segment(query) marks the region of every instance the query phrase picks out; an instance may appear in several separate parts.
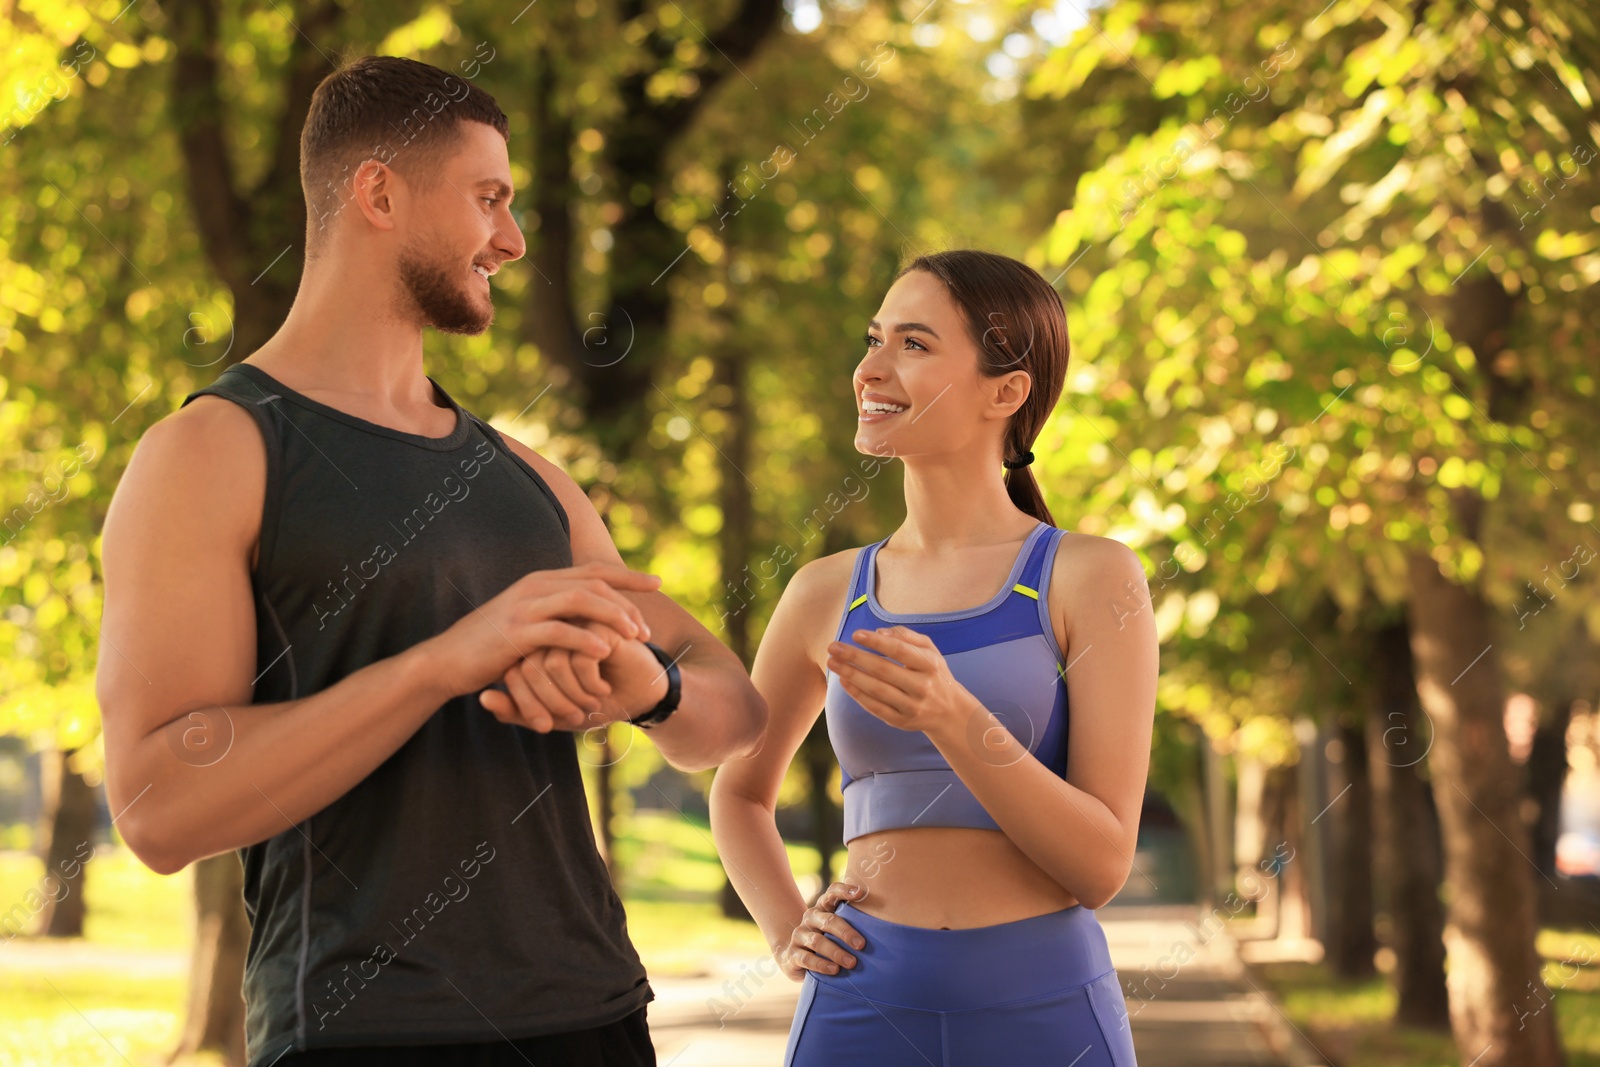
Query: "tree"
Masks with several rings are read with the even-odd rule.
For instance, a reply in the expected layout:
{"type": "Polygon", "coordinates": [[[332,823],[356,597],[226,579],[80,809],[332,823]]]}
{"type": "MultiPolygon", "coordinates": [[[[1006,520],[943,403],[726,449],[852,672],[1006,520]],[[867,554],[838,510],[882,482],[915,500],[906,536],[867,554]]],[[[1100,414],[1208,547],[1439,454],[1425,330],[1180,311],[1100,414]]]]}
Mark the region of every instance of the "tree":
{"type": "MultiPolygon", "coordinates": [[[[1535,514],[1546,533],[1543,558],[1591,523],[1596,455],[1571,432],[1594,417],[1592,259],[1585,234],[1595,197],[1583,169],[1594,148],[1574,137],[1592,121],[1594,25],[1571,4],[1519,4],[1500,9],[1503,27],[1476,5],[1333,5],[1306,23],[1296,9],[1114,4],[1037,71],[1032,91],[1074,104],[1090,86],[1170,100],[1159,124],[1128,139],[1098,137],[1112,105],[1074,106],[1080,143],[1103,144],[1039,252],[1082,300],[1075,339],[1090,365],[1067,394],[1075,420],[1062,432],[1113,444],[1125,462],[1099,485],[1099,499],[1133,507],[1137,540],[1176,548],[1152,591],[1183,601],[1202,568],[1227,603],[1262,596],[1289,619],[1304,619],[1324,589],[1350,612],[1368,598],[1407,609],[1419,696],[1437,736],[1428,762],[1445,843],[1451,1019],[1463,1057],[1482,1063],[1560,1063],[1553,1012],[1518,1018],[1520,999],[1540,992],[1527,835],[1499,720],[1505,699],[1494,647],[1494,618],[1509,598],[1485,566],[1500,546],[1495,514],[1535,514]],[[1207,523],[1251,525],[1259,539],[1210,553],[1207,523]],[[1517,183],[1546,183],[1536,206],[1517,183]]],[[[1329,682],[1349,682],[1329,660],[1329,682]]]]}
{"type": "Polygon", "coordinates": [[[1443,881],[1442,856],[1437,812],[1425,773],[1433,735],[1418,701],[1408,628],[1402,616],[1370,632],[1370,704],[1372,711],[1367,720],[1367,741],[1375,787],[1376,844],[1382,880],[1386,887],[1395,965],[1391,982],[1398,998],[1394,1018],[1399,1024],[1445,1031],[1450,1025],[1443,937],[1444,919],[1440,891],[1443,881]]]}

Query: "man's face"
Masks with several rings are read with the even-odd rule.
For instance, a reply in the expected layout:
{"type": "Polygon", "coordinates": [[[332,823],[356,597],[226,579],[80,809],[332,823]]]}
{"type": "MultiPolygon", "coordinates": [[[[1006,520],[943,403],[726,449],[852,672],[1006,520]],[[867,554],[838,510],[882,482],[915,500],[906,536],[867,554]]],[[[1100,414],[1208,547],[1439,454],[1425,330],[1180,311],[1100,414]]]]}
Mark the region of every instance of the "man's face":
{"type": "Polygon", "coordinates": [[[406,239],[396,262],[400,283],[425,324],[447,333],[480,334],[492,324],[494,311],[488,278],[505,262],[519,258],[527,251],[524,239],[509,210],[513,194],[505,139],[491,126],[471,121],[460,124],[458,148],[442,166],[439,183],[415,200],[417,223],[406,239]]]}

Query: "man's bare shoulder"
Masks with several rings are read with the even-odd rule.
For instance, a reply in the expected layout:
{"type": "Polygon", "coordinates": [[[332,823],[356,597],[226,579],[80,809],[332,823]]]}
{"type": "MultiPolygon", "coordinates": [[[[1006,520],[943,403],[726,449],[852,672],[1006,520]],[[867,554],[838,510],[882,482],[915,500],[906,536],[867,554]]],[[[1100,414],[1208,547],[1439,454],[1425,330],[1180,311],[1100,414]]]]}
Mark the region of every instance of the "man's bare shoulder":
{"type": "MultiPolygon", "coordinates": [[[[254,482],[264,480],[266,457],[265,446],[254,416],[237,403],[224,397],[208,394],[198,397],[160,419],[145,431],[136,450],[159,460],[163,469],[172,469],[175,473],[218,474],[246,482],[240,489],[250,489],[254,482]]],[[[214,487],[219,492],[229,490],[228,484],[214,487]]]]}
{"type": "Polygon", "coordinates": [[[197,398],[153,423],[141,436],[128,472],[141,465],[144,477],[168,475],[174,477],[218,473],[234,477],[248,477],[254,469],[265,473],[265,447],[253,416],[234,401],[210,394],[197,398]]]}
{"type": "Polygon", "coordinates": [[[152,502],[191,502],[205,507],[172,509],[158,506],[153,514],[166,510],[169,516],[193,516],[204,513],[221,528],[230,529],[254,554],[266,478],[266,452],[261,433],[250,413],[224,396],[203,395],[156,421],[142,434],[119,485],[117,495],[128,498],[135,494],[152,502]]]}

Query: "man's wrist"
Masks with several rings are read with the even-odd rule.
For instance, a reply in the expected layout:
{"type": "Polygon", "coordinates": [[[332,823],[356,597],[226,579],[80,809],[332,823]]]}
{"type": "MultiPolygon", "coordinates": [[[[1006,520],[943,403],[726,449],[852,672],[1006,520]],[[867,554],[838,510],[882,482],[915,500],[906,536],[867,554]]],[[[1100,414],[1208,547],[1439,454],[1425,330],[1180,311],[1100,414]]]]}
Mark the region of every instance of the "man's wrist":
{"type": "Polygon", "coordinates": [[[435,707],[441,706],[458,695],[435,663],[435,656],[431,638],[412,646],[394,657],[403,675],[407,689],[420,695],[435,707]]]}
{"type": "Polygon", "coordinates": [[[645,713],[658,706],[666,697],[670,689],[670,684],[664,669],[656,673],[647,689],[646,698],[641,706],[631,710],[630,718],[636,717],[645,713]]]}
{"type": "Polygon", "coordinates": [[[642,642],[661,666],[661,671],[653,677],[650,688],[652,693],[661,692],[661,696],[647,708],[629,717],[629,723],[647,729],[670,718],[676,711],[681,695],[681,676],[674,657],[658,646],[648,641],[642,642]]]}

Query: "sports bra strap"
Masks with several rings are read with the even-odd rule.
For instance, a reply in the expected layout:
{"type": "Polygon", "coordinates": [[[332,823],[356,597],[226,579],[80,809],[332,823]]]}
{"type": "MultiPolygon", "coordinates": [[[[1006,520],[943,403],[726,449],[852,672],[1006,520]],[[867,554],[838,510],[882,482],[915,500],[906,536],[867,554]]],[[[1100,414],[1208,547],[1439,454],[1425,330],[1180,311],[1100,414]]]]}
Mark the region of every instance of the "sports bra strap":
{"type": "Polygon", "coordinates": [[[1018,582],[1013,588],[1013,592],[1020,592],[1037,600],[1044,587],[1043,576],[1047,564],[1054,558],[1056,546],[1064,531],[1058,528],[1050,528],[1038,537],[1023,568],[1018,582]]]}
{"type": "Polygon", "coordinates": [[[864,582],[865,564],[870,554],[871,545],[857,549],[848,596],[844,609],[840,612],[834,640],[839,641],[844,640],[845,629],[852,613],[865,602],[864,582]]]}
{"type": "Polygon", "coordinates": [[[849,612],[864,603],[867,595],[868,569],[873,563],[876,551],[888,538],[880,542],[860,548],[857,553],[846,611],[849,612]]]}

